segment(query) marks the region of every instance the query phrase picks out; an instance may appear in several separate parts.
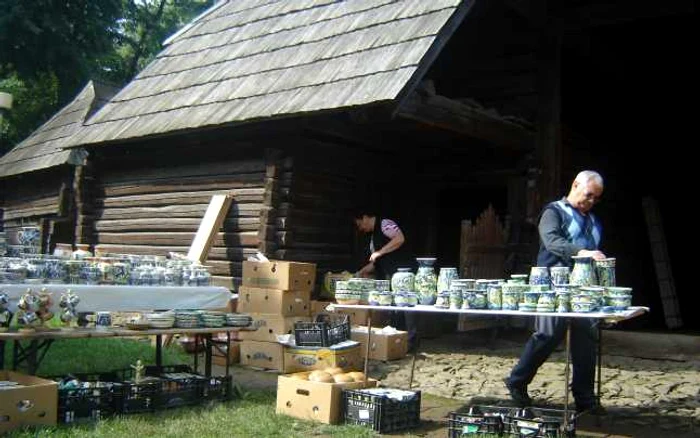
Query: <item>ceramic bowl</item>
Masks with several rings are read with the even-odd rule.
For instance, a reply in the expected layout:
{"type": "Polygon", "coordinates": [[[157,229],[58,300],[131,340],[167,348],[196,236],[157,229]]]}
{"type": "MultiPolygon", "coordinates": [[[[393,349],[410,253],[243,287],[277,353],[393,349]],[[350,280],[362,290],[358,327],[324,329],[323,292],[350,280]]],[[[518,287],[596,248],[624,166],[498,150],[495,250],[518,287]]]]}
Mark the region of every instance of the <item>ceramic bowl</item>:
{"type": "Polygon", "coordinates": [[[631,304],[631,295],[619,294],[621,295],[611,295],[607,297],[609,303],[608,305],[612,306],[614,310],[626,310],[631,304]]]}
{"type": "Polygon", "coordinates": [[[530,291],[531,292],[527,292],[523,293],[523,298],[521,302],[528,305],[536,306],[538,302],[540,294],[540,292],[530,291]]]}
{"type": "Polygon", "coordinates": [[[573,312],[578,313],[588,313],[592,312],[593,308],[592,304],[590,302],[576,301],[572,301],[571,305],[572,309],[573,312]]]}

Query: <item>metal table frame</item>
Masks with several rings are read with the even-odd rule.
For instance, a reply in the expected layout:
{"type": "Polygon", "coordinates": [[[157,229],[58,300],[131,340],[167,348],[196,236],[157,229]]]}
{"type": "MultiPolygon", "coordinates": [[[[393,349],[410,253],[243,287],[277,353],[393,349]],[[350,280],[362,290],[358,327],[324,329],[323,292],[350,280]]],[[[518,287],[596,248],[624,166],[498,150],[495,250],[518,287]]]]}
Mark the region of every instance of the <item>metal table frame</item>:
{"type": "MultiPolygon", "coordinates": [[[[569,419],[569,391],[570,369],[570,345],[571,323],[572,319],[577,318],[597,319],[601,322],[615,323],[639,316],[649,311],[648,307],[630,307],[626,311],[611,313],[598,312],[586,313],[530,312],[511,310],[445,309],[424,305],[418,305],[414,307],[355,305],[330,304],[327,309],[343,309],[350,310],[359,309],[368,310],[367,326],[368,330],[368,336],[365,357],[364,371],[366,376],[368,369],[369,346],[371,342],[371,317],[373,311],[396,311],[441,314],[461,314],[487,316],[516,316],[520,317],[527,316],[549,316],[565,318],[567,322],[565,340],[566,349],[565,382],[564,430],[567,430],[569,419]]],[[[598,327],[597,392],[596,396],[600,404],[601,384],[602,352],[602,330],[599,323],[598,327]]],[[[419,337],[417,333],[413,352],[411,370],[409,380],[409,389],[412,387],[416,357],[419,345],[419,337]]]]}
{"type": "MultiPolygon", "coordinates": [[[[227,333],[227,345],[230,345],[231,337],[231,332],[251,329],[236,327],[200,328],[188,329],[179,328],[161,329],[134,330],[116,327],[106,329],[84,328],[31,331],[21,331],[0,332],[0,352],[4,352],[5,341],[14,341],[13,349],[12,370],[16,370],[24,364],[29,375],[34,375],[39,366],[46,355],[50,346],[57,340],[66,339],[93,338],[115,338],[149,336],[156,335],[156,345],[155,360],[158,367],[162,366],[162,335],[186,334],[195,336],[195,352],[201,341],[205,347],[204,368],[204,373],[207,377],[211,377],[212,359],[212,353],[214,348],[222,352],[221,342],[213,339],[212,334],[217,333],[227,333]]],[[[226,353],[226,376],[229,376],[230,359],[226,353]]],[[[198,369],[198,353],[194,354],[194,365],[195,373],[198,369]]],[[[0,369],[4,369],[4,353],[0,363],[0,369]]]]}

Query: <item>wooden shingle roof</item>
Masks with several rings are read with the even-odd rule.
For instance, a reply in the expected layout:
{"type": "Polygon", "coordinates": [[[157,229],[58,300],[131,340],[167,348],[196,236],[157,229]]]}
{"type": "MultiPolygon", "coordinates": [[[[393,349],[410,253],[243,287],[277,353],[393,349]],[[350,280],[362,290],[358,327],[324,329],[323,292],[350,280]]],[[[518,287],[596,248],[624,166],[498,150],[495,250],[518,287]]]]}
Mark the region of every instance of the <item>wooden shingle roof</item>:
{"type": "Polygon", "coordinates": [[[219,3],[169,40],[167,45],[149,65],[90,120],[77,138],[77,144],[92,144],[271,117],[362,105],[395,99],[399,93],[419,80],[429,52],[439,50],[444,40],[443,35],[464,17],[472,1],[448,0],[236,0],[219,3]]]}
{"type": "Polygon", "coordinates": [[[82,128],[82,123],[86,120],[101,107],[116,93],[117,89],[111,86],[90,81],[75,98],[29,136],[0,158],[0,178],[43,169],[64,164],[81,164],[85,157],[85,150],[67,150],[63,148],[73,145],[73,135],[82,128]]]}

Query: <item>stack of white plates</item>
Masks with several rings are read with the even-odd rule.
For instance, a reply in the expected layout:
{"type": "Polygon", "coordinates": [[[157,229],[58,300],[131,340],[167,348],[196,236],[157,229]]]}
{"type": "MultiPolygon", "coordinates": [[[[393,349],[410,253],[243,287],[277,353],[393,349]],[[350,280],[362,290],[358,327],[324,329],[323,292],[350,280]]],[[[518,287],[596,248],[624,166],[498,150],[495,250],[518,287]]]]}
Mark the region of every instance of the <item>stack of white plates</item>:
{"type": "Polygon", "coordinates": [[[245,314],[231,313],[227,313],[226,316],[226,325],[236,327],[249,327],[252,323],[252,316],[245,314]]]}
{"type": "Polygon", "coordinates": [[[168,328],[172,328],[175,322],[175,316],[171,313],[153,313],[145,315],[149,325],[153,328],[162,328],[160,329],[168,328]]]}
{"type": "Polygon", "coordinates": [[[226,318],[225,313],[221,312],[210,311],[206,311],[201,313],[200,317],[204,327],[223,327],[226,322],[226,318]]]}
{"type": "Polygon", "coordinates": [[[196,328],[201,326],[200,315],[197,311],[190,311],[178,310],[175,314],[175,326],[179,328],[196,328]]]}

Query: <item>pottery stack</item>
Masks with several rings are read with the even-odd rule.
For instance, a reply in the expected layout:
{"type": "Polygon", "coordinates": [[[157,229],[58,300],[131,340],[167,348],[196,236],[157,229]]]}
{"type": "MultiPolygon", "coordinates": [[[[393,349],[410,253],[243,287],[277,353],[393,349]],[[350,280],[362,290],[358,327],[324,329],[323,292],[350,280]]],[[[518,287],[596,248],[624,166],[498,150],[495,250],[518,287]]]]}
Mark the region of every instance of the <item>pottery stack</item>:
{"type": "Polygon", "coordinates": [[[284,372],[284,346],[281,342],[294,338],[295,323],[301,321],[310,321],[311,295],[315,283],[316,273],[315,264],[286,261],[274,261],[264,262],[244,261],[242,285],[239,289],[239,295],[237,307],[238,312],[250,314],[253,318],[252,327],[256,331],[242,331],[239,336],[242,341],[240,348],[240,361],[244,365],[284,372]]]}

